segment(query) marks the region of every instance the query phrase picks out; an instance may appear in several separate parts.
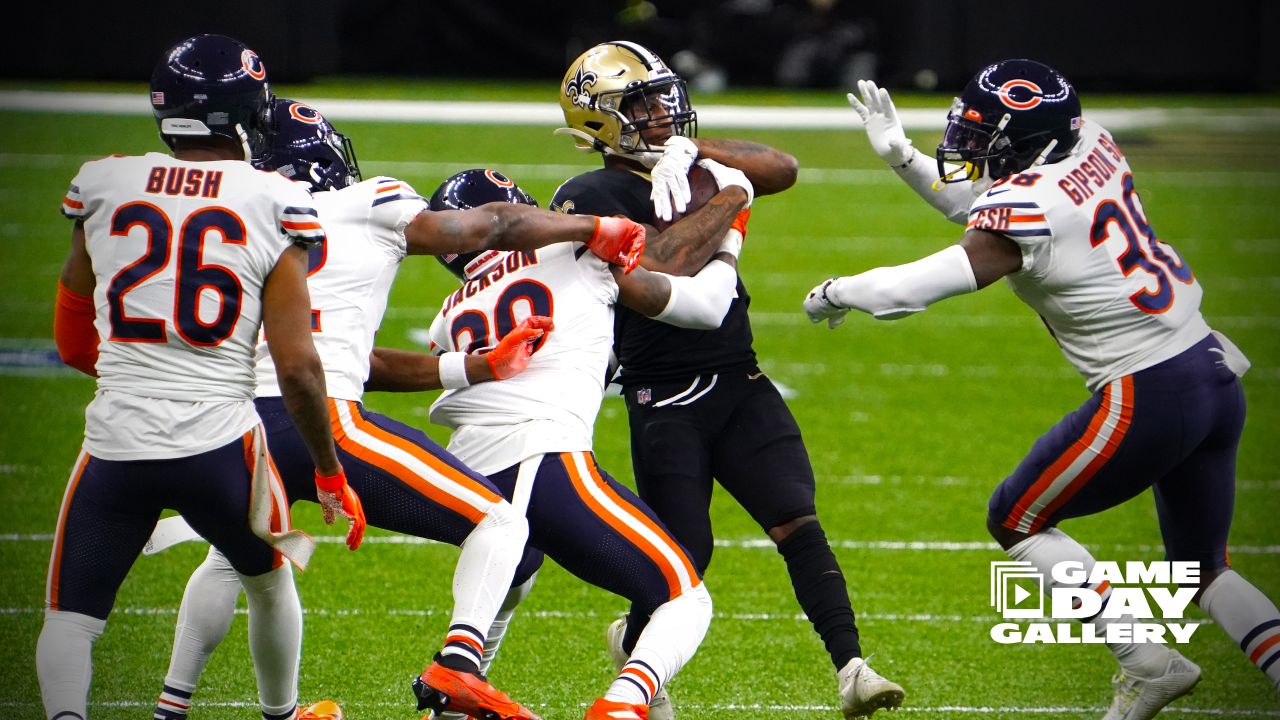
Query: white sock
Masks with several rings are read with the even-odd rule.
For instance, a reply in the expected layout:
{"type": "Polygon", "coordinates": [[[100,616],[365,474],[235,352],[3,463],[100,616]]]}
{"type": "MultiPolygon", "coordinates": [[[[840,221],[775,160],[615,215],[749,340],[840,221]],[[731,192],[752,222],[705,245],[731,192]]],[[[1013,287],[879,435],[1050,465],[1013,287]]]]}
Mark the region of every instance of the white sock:
{"type": "MultiPolygon", "coordinates": [[[[1067,587],[1052,580],[1051,569],[1058,563],[1066,561],[1081,563],[1085,572],[1091,572],[1097,562],[1088,550],[1057,528],[1052,528],[1031,536],[1006,551],[1012,559],[1032,563],[1045,579],[1045,590],[1048,594],[1053,587],[1067,587]]],[[[1128,673],[1140,677],[1153,677],[1164,672],[1170,656],[1168,648],[1158,643],[1109,643],[1106,644],[1120,664],[1128,673]]],[[[1112,593],[1109,582],[1088,586],[1101,596],[1104,608],[1112,593]]],[[[1101,627],[1113,622],[1132,622],[1127,618],[1106,618],[1098,616],[1085,621],[1100,627],[1099,632],[1106,632],[1101,627]]]]}
{"type": "Polygon", "coordinates": [[[46,717],[62,720],[83,720],[87,718],[87,700],[92,674],[92,645],[105,629],[105,621],[84,614],[46,609],[43,627],[36,647],[36,665],[46,717]]]}
{"type": "Polygon", "coordinates": [[[1250,660],[1266,674],[1276,690],[1280,694],[1280,609],[1258,589],[1233,570],[1228,569],[1217,577],[1202,593],[1199,604],[1230,637],[1239,645],[1250,660]]]}
{"type": "Polygon", "coordinates": [[[660,606],[652,615],[627,662],[604,696],[608,700],[636,705],[649,705],[657,691],[691,659],[704,637],[712,616],[712,599],[702,583],[660,606]]]}
{"type": "Polygon", "coordinates": [[[483,659],[484,644],[500,606],[507,594],[528,535],[527,520],[503,500],[494,505],[463,543],[453,580],[454,611],[441,655],[455,655],[472,663],[478,669],[483,659]]]}
{"type": "Polygon", "coordinates": [[[507,595],[497,613],[488,633],[485,638],[483,655],[480,667],[482,674],[487,674],[494,660],[518,605],[529,595],[537,577],[536,571],[530,578],[520,585],[510,588],[507,595]]]}
{"type": "Polygon", "coordinates": [[[294,583],[291,566],[286,562],[279,568],[255,577],[238,575],[246,593],[249,619],[249,644],[258,684],[259,699],[264,717],[273,716],[288,716],[297,703],[297,688],[302,632],[302,611],[294,583]]]}
{"type": "Polygon", "coordinates": [[[237,598],[241,590],[240,578],[225,557],[215,548],[211,547],[205,561],[193,572],[186,586],[178,614],[170,663],[156,710],[157,720],[171,720],[185,716],[189,709],[191,696],[211,655],[226,635],[232,624],[237,598]]]}

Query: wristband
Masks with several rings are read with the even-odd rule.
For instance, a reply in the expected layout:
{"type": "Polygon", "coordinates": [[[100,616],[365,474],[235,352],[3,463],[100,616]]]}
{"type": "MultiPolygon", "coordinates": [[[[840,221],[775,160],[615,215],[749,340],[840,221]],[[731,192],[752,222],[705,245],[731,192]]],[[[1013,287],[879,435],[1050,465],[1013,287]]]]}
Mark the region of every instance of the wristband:
{"type": "Polygon", "coordinates": [[[345,472],[341,470],[335,474],[331,475],[323,475],[317,470],[315,473],[315,481],[316,487],[325,492],[333,494],[338,494],[346,484],[346,479],[345,472]]]}
{"type": "Polygon", "coordinates": [[[466,353],[460,352],[447,352],[440,356],[438,371],[442,387],[447,390],[459,389],[467,387],[471,384],[467,377],[465,363],[466,353]]]}

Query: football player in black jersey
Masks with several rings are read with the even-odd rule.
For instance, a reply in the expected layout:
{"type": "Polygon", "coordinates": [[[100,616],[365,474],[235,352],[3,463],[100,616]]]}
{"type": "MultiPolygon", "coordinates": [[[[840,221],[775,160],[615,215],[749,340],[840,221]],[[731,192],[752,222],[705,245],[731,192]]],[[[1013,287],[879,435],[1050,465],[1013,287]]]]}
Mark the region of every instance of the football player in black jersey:
{"type": "MultiPolygon", "coordinates": [[[[700,572],[709,564],[714,544],[709,512],[713,478],[719,481],[775,542],[788,567],[796,597],[826,646],[836,669],[844,717],[867,717],[880,708],[898,707],[903,700],[903,688],[870,670],[864,659],[844,577],[816,515],[814,476],[798,426],[778,391],[757,365],[748,315],[749,296],[739,278],[736,299],[718,330],[694,330],[672,327],[619,306],[615,322],[615,348],[621,367],[619,377],[629,414],[633,465],[638,491],[690,553],[700,572]]],[[[602,153],[604,168],[570,178],[557,190],[551,208],[563,212],[627,217],[650,226],[680,210],[688,199],[687,170],[701,156],[744,171],[759,196],[783,191],[796,182],[797,166],[792,156],[756,142],[694,138],[697,124],[683,81],[649,50],[632,42],[614,41],[592,47],[571,64],[562,83],[560,101],[568,126],[557,131],[574,137],[579,149],[602,153]]],[[[666,232],[661,242],[650,242],[641,264],[671,274],[693,274],[679,233],[666,232]]],[[[625,657],[652,609],[633,606],[629,618],[614,623],[608,635],[613,654],[625,657]]],[[[667,697],[655,697],[648,716],[653,720],[675,717],[667,697]]],[[[698,213],[708,225],[727,221],[736,208],[724,208],[722,218],[715,212],[698,213]]],[[[695,223],[680,223],[690,233],[700,232],[695,223]]]]}

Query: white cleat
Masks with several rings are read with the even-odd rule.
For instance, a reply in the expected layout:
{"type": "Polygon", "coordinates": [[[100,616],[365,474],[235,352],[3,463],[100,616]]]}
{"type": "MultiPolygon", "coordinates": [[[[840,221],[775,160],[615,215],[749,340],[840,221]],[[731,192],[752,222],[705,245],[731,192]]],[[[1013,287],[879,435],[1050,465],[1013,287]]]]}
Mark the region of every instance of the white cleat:
{"type": "MultiPolygon", "coordinates": [[[[606,642],[616,671],[620,671],[629,659],[629,655],[623,650],[623,638],[626,628],[627,619],[625,615],[612,622],[606,632],[606,642]]],[[[648,708],[647,720],[675,720],[674,708],[665,686],[655,694],[648,708]]]]}
{"type": "Polygon", "coordinates": [[[854,658],[837,673],[841,701],[840,708],[846,720],[869,717],[878,709],[895,709],[901,705],[905,694],[901,686],[879,675],[861,658],[854,658]]]}
{"type": "Polygon", "coordinates": [[[1111,679],[1115,689],[1113,701],[1103,720],[1150,720],[1163,708],[1178,698],[1191,692],[1201,678],[1201,668],[1174,650],[1170,649],[1168,664],[1160,675],[1148,678],[1131,675],[1122,670],[1111,679]]]}

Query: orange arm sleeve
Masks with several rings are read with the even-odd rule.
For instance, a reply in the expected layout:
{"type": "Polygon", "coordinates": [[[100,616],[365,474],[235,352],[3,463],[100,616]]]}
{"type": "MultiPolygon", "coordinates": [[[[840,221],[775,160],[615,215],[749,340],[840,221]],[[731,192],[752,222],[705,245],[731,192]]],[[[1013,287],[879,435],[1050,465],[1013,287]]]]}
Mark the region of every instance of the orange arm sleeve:
{"type": "Polygon", "coordinates": [[[99,338],[94,325],[95,313],[92,298],[74,294],[59,281],[54,320],[54,335],[59,355],[64,363],[90,376],[97,377],[95,365],[98,357],[99,338]]]}

